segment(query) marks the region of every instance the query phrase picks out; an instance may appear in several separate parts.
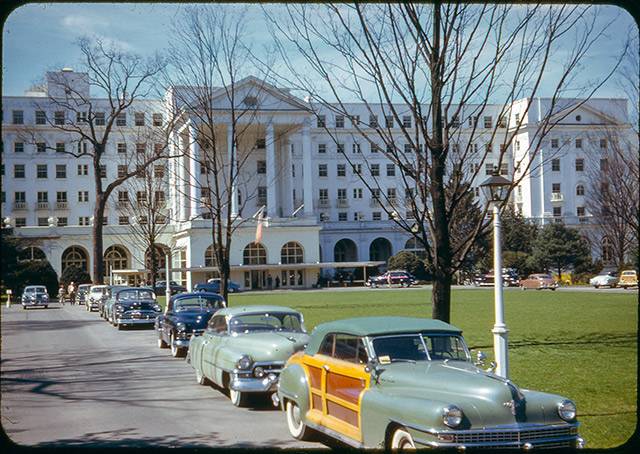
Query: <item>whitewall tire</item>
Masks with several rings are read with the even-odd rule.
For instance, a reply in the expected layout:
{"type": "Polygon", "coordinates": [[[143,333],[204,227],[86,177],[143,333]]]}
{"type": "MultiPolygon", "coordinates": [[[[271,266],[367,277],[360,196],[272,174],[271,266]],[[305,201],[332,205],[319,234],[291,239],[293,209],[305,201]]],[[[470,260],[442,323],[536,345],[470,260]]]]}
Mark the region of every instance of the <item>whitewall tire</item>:
{"type": "Polygon", "coordinates": [[[416,450],[415,444],[410,434],[403,428],[398,428],[393,434],[390,446],[392,450],[404,451],[409,450],[416,450]]]}
{"type": "Polygon", "coordinates": [[[287,400],[285,407],[288,429],[291,435],[296,439],[305,441],[312,440],[315,431],[307,426],[303,421],[300,408],[295,401],[287,400]]]}

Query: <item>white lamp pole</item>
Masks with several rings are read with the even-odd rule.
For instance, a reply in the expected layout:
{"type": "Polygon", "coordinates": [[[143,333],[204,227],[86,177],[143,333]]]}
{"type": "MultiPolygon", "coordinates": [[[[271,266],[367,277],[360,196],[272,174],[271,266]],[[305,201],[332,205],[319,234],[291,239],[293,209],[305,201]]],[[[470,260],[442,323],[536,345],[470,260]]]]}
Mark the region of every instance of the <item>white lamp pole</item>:
{"type": "Polygon", "coordinates": [[[166,285],[165,292],[166,299],[165,306],[165,311],[168,306],[171,295],[170,282],[170,254],[165,254],[165,275],[166,273],[165,284],[166,285]]]}
{"type": "Polygon", "coordinates": [[[504,192],[511,185],[510,181],[499,175],[497,167],[494,167],[493,175],[480,185],[487,196],[492,208],[493,214],[494,250],[494,289],[495,323],[492,331],[494,339],[494,355],[496,363],[496,374],[504,378],[508,378],[508,331],[504,319],[504,310],[502,276],[501,236],[500,205],[506,199],[504,192]]]}
{"type": "Polygon", "coordinates": [[[494,355],[497,363],[496,374],[504,378],[508,378],[508,330],[504,321],[504,310],[503,293],[502,270],[501,243],[501,227],[499,202],[492,202],[493,206],[494,258],[494,290],[495,312],[495,323],[492,331],[494,338],[494,355]]]}

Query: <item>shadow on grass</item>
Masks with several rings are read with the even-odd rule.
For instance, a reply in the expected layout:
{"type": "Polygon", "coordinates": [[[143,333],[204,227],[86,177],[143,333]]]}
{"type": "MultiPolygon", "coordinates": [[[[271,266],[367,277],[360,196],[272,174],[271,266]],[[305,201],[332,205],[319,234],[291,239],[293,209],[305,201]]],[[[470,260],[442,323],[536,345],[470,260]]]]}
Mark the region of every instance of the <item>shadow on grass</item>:
{"type": "MultiPolygon", "coordinates": [[[[509,348],[524,348],[542,346],[591,346],[595,345],[604,346],[635,346],[638,341],[637,335],[632,333],[624,334],[613,334],[592,333],[569,339],[544,339],[540,340],[534,339],[509,340],[509,348]]],[[[492,348],[494,346],[492,345],[470,345],[469,348],[474,349],[492,348]]]]}

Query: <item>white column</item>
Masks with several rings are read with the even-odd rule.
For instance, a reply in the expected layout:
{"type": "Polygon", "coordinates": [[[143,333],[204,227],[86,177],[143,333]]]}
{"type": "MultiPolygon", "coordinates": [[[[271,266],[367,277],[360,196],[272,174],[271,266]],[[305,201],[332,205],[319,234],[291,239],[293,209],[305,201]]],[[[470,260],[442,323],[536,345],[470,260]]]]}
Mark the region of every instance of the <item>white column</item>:
{"type": "Polygon", "coordinates": [[[494,242],[494,284],[495,306],[495,323],[492,332],[494,336],[494,353],[497,365],[496,374],[504,378],[508,378],[508,330],[504,321],[503,287],[502,282],[501,231],[500,213],[498,203],[493,203],[493,210],[494,242]]]}
{"type": "Polygon", "coordinates": [[[304,197],[303,201],[304,205],[304,216],[313,216],[313,195],[312,172],[312,164],[311,160],[312,154],[310,132],[310,120],[308,117],[304,122],[302,133],[302,143],[303,165],[303,191],[304,197]]]}
{"type": "Polygon", "coordinates": [[[276,217],[277,210],[276,193],[277,191],[275,177],[276,173],[275,152],[275,140],[274,127],[271,122],[266,129],[265,141],[266,153],[266,170],[267,192],[267,216],[271,218],[276,217]]]}
{"type": "Polygon", "coordinates": [[[197,142],[197,133],[196,129],[192,124],[189,128],[190,152],[189,157],[189,195],[191,211],[190,212],[190,217],[194,218],[200,214],[200,205],[198,197],[198,178],[199,170],[198,161],[200,153],[200,148],[197,142]]]}
{"type": "MultiPolygon", "coordinates": [[[[231,217],[237,217],[238,213],[238,197],[237,199],[238,192],[237,181],[238,179],[236,174],[237,170],[237,164],[236,166],[237,158],[234,153],[237,153],[237,149],[234,148],[234,141],[232,124],[230,122],[227,126],[227,134],[228,156],[229,165],[233,168],[233,178],[231,182],[231,217]]],[[[227,170],[227,176],[230,174],[227,170]]]]}
{"type": "MultiPolygon", "coordinates": [[[[188,184],[187,171],[186,166],[187,164],[184,157],[180,156],[177,160],[178,164],[178,181],[176,185],[178,189],[177,193],[178,205],[178,217],[180,221],[185,221],[187,218],[187,206],[188,184]]],[[[184,134],[180,134],[178,139],[179,143],[180,152],[183,153],[188,149],[188,139],[185,138],[184,134]]]]}

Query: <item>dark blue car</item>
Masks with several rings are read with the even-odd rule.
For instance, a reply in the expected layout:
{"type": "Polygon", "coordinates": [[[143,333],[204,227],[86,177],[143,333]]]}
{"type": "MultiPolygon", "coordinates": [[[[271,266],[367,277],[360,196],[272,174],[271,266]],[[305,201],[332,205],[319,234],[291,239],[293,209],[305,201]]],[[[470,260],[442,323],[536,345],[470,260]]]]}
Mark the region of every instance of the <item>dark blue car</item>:
{"type": "MultiPolygon", "coordinates": [[[[220,293],[220,279],[209,279],[208,283],[200,283],[195,285],[193,289],[194,292],[198,292],[201,291],[215,293],[220,293]]],[[[236,293],[241,291],[240,286],[232,281],[228,280],[227,286],[228,292],[232,293],[236,293]]]]}
{"type": "Polygon", "coordinates": [[[226,307],[225,301],[219,294],[206,292],[195,292],[191,293],[183,293],[172,296],[168,303],[164,313],[156,317],[155,326],[158,336],[158,347],[163,348],[170,347],[172,356],[180,357],[185,355],[192,335],[197,336],[203,333],[211,316],[220,308],[226,307]]]}

